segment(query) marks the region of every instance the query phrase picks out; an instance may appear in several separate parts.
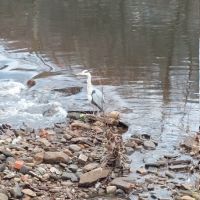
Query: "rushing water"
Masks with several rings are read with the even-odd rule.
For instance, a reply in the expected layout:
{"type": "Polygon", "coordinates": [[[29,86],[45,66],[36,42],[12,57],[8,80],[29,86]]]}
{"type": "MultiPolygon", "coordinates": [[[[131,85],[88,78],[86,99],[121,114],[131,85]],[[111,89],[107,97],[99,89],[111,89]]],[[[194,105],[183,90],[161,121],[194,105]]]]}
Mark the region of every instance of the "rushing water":
{"type": "Polygon", "coordinates": [[[174,145],[178,143],[184,135],[196,131],[200,123],[199,114],[199,84],[198,41],[200,24],[199,19],[199,0],[167,0],[91,0],[17,0],[0,1],[0,22],[1,26],[0,35],[0,123],[8,123],[16,126],[29,125],[35,127],[51,126],[55,122],[64,121],[68,110],[90,110],[91,106],[87,103],[86,92],[86,79],[74,75],[84,69],[89,69],[93,76],[93,81],[105,94],[107,111],[116,110],[120,111],[124,120],[131,126],[125,136],[129,136],[135,133],[148,133],[160,143],[156,151],[163,152],[173,150],[174,145]],[[84,87],[80,92],[64,93],[54,89],[70,88],[71,87],[84,87]],[[32,78],[36,79],[36,85],[29,89],[25,83],[32,78]]]}

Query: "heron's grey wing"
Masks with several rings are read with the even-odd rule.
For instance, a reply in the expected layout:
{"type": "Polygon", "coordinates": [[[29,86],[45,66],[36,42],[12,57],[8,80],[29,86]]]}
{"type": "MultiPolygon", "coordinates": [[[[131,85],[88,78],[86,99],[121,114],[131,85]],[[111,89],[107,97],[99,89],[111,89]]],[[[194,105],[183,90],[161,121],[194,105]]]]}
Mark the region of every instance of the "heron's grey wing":
{"type": "Polygon", "coordinates": [[[99,90],[95,88],[94,88],[92,92],[92,103],[98,107],[102,112],[103,109],[104,97],[102,92],[99,90]]]}

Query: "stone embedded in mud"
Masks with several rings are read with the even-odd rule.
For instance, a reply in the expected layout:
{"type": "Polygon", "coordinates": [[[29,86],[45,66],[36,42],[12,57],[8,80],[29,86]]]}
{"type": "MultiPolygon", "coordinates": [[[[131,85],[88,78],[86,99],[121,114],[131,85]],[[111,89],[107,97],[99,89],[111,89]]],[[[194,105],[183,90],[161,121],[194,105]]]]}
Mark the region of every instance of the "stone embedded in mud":
{"type": "Polygon", "coordinates": [[[128,191],[136,186],[134,185],[136,184],[131,183],[124,177],[117,177],[119,178],[115,178],[115,179],[111,181],[110,185],[113,185],[117,187],[118,188],[122,189],[126,191],[128,191]]]}
{"type": "Polygon", "coordinates": [[[94,183],[100,179],[105,178],[109,175],[110,171],[110,169],[103,168],[99,167],[99,168],[93,170],[85,173],[80,176],[80,179],[79,184],[82,185],[88,185],[94,183]]]}
{"type": "Polygon", "coordinates": [[[99,165],[99,163],[93,162],[95,163],[90,163],[84,166],[83,169],[84,172],[90,171],[98,167],[99,165]]]}
{"type": "Polygon", "coordinates": [[[68,163],[69,161],[70,160],[68,155],[67,155],[63,152],[44,152],[44,162],[51,163],[57,163],[61,162],[64,163],[68,163]]]}

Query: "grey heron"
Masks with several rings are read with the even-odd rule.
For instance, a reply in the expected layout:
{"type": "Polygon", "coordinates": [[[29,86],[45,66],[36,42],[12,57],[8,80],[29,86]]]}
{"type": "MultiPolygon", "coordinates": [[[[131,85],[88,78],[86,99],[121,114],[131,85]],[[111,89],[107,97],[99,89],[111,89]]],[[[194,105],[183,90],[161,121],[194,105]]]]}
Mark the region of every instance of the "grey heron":
{"type": "Polygon", "coordinates": [[[87,76],[87,96],[90,103],[94,105],[98,108],[99,108],[100,111],[103,111],[103,103],[105,102],[103,93],[98,89],[93,86],[91,80],[91,75],[89,71],[87,70],[83,70],[82,72],[77,74],[77,75],[86,76],[87,76]]]}

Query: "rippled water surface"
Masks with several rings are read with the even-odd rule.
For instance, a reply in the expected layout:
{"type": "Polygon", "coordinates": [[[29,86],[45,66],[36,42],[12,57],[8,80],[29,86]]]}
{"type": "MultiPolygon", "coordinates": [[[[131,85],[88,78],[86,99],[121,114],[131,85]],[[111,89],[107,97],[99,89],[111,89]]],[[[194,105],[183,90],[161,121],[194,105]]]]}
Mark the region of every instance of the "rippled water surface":
{"type": "Polygon", "coordinates": [[[123,120],[127,122],[130,126],[129,130],[125,136],[129,136],[135,133],[147,133],[160,142],[159,150],[167,151],[172,150],[174,145],[181,140],[182,136],[197,130],[200,122],[199,117],[199,65],[198,61],[199,6],[199,0],[188,1],[167,0],[135,0],[131,1],[117,0],[91,0],[50,0],[22,0],[16,1],[9,0],[0,2],[0,22],[1,26],[0,35],[0,123],[9,123],[19,127],[24,124],[36,127],[52,126],[54,122],[64,121],[68,110],[90,110],[91,106],[87,103],[86,92],[86,79],[74,75],[84,69],[89,69],[93,76],[93,83],[104,91],[106,99],[106,110],[119,110],[122,114],[123,120]],[[36,85],[29,89],[25,83],[32,78],[36,80],[36,85]],[[77,87],[82,90],[70,90],[77,87]],[[59,90],[65,88],[64,92],[59,90]]]}

